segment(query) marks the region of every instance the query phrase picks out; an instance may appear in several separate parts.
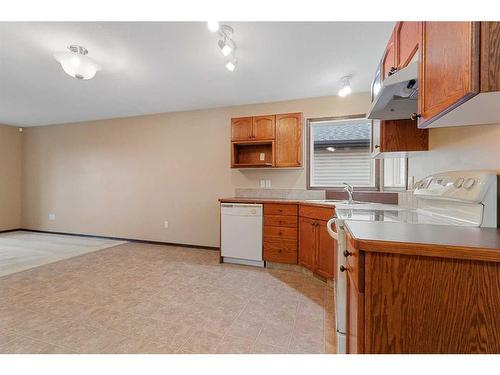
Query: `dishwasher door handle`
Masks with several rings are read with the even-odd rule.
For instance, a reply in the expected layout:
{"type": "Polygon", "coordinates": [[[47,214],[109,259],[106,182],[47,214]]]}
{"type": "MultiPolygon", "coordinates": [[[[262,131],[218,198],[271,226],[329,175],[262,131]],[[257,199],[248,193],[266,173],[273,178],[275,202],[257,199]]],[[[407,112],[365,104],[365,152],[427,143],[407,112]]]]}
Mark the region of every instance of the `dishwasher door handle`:
{"type": "Polygon", "coordinates": [[[327,223],[326,227],[327,227],[328,232],[331,237],[338,241],[338,233],[334,230],[332,226],[335,222],[335,218],[331,218],[327,223]]]}

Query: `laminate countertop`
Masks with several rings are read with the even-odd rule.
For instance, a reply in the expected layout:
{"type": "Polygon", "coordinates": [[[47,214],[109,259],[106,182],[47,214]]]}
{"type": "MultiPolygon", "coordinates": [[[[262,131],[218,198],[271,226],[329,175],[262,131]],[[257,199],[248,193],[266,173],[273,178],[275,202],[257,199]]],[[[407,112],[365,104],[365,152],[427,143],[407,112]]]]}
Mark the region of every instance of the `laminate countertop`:
{"type": "Polygon", "coordinates": [[[449,226],[426,224],[411,224],[388,222],[373,222],[346,220],[345,227],[355,248],[368,252],[377,252],[429,256],[449,258],[500,262],[500,229],[494,228],[478,228],[459,226],[449,226]]]}
{"type": "Polygon", "coordinates": [[[292,199],[270,198],[246,198],[233,197],[229,198],[220,198],[219,203],[237,203],[260,204],[300,204],[311,205],[328,208],[350,209],[357,210],[365,209],[366,210],[402,210],[402,207],[394,204],[389,204],[370,202],[359,202],[353,205],[346,204],[345,201],[339,200],[302,200],[292,199]]]}
{"type": "Polygon", "coordinates": [[[245,198],[234,197],[230,198],[220,198],[218,202],[225,203],[237,203],[260,204],[270,203],[279,204],[305,204],[318,206],[323,207],[331,208],[335,208],[335,206],[338,202],[318,200],[296,200],[292,199],[270,198],[245,198]]]}

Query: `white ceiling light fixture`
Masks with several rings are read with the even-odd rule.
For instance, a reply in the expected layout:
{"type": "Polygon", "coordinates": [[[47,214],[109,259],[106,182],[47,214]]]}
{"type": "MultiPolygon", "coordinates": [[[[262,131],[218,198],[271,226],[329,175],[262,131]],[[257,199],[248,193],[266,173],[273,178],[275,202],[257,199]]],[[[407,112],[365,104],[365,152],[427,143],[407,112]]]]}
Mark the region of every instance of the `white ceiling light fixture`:
{"type": "Polygon", "coordinates": [[[212,32],[216,32],[218,31],[220,27],[219,22],[215,21],[208,21],[207,23],[208,29],[212,32]]]}
{"type": "Polygon", "coordinates": [[[226,62],[225,66],[229,71],[233,72],[236,68],[238,60],[235,55],[236,48],[236,44],[232,38],[234,32],[233,28],[227,25],[218,22],[208,21],[207,25],[210,31],[218,33],[220,39],[218,40],[217,44],[223,56],[230,58],[226,62]]]}
{"type": "Polygon", "coordinates": [[[227,69],[232,72],[235,70],[237,63],[237,59],[233,59],[229,61],[225,65],[227,69]]]}
{"type": "Polygon", "coordinates": [[[64,71],[69,75],[80,80],[85,80],[92,79],[101,68],[95,61],[87,56],[88,52],[86,48],[78,45],[70,45],[68,48],[69,51],[59,52],[54,53],[54,57],[61,65],[64,71]]]}
{"type": "Polygon", "coordinates": [[[351,76],[345,76],[341,78],[342,84],[342,86],[338,93],[339,96],[344,97],[352,93],[352,88],[351,90],[350,82],[351,76]]]}

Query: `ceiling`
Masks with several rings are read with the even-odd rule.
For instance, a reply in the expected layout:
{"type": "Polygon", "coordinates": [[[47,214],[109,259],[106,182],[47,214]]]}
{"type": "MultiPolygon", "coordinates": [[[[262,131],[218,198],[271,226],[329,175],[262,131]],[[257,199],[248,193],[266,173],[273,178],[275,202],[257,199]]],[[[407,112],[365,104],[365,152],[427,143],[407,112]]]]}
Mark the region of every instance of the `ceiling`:
{"type": "Polygon", "coordinates": [[[225,60],[217,46],[217,35],[209,32],[204,22],[0,22],[0,123],[22,126],[33,126],[177,111],[332,95],[337,94],[342,76],[350,74],[353,92],[369,91],[371,80],[393,26],[394,22],[224,22],[234,28],[234,39],[237,45],[238,67],[233,73],[225,69],[225,60]],[[69,44],[81,44],[89,50],[89,55],[103,67],[92,80],[80,81],[66,75],[57,61],[53,57],[53,52],[65,50],[69,44]]]}

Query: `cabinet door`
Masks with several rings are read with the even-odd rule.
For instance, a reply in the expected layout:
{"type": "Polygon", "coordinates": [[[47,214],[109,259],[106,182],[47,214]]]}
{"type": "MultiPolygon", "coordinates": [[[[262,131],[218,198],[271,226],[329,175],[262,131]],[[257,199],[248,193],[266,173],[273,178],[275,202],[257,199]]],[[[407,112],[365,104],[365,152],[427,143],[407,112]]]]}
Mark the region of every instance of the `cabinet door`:
{"type": "Polygon", "coordinates": [[[344,271],[348,273],[346,285],[346,319],[347,317],[346,326],[346,338],[347,354],[359,354],[364,352],[363,340],[364,330],[363,326],[364,312],[364,295],[359,292],[348,271],[344,271]]]}
{"type": "Polygon", "coordinates": [[[325,221],[317,221],[318,224],[317,229],[317,241],[316,252],[317,250],[316,259],[316,272],[320,275],[324,277],[329,279],[334,278],[337,249],[337,243],[328,233],[326,228],[327,222],[325,221]]]}
{"type": "Polygon", "coordinates": [[[397,68],[400,69],[408,65],[418,50],[419,42],[420,38],[419,29],[419,22],[398,22],[395,29],[396,53],[396,60],[397,68]]]}
{"type": "Polygon", "coordinates": [[[312,271],[314,271],[315,265],[316,231],[316,221],[308,218],[299,217],[299,264],[312,271]]]}
{"type": "Polygon", "coordinates": [[[231,118],[231,135],[232,141],[236,141],[253,140],[253,136],[252,117],[245,117],[241,118],[231,118]]]}
{"type": "Polygon", "coordinates": [[[297,167],[302,165],[302,113],[293,113],[291,114],[284,114],[276,115],[276,150],[275,154],[277,167],[297,167]]]}
{"type": "Polygon", "coordinates": [[[261,116],[253,117],[253,133],[254,139],[259,140],[267,140],[275,138],[275,115],[269,116],[261,116]]]}
{"type": "Polygon", "coordinates": [[[396,68],[396,61],[395,56],[396,58],[395,48],[394,37],[394,33],[393,33],[390,38],[383,56],[381,65],[382,69],[382,80],[384,80],[388,76],[391,71],[392,70],[396,68]]]}
{"type": "Polygon", "coordinates": [[[423,22],[420,50],[419,95],[419,128],[424,126],[471,98],[479,92],[479,22],[423,22]]]}

